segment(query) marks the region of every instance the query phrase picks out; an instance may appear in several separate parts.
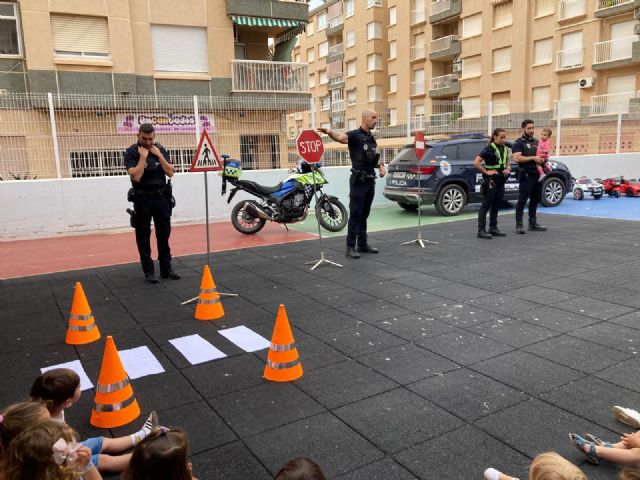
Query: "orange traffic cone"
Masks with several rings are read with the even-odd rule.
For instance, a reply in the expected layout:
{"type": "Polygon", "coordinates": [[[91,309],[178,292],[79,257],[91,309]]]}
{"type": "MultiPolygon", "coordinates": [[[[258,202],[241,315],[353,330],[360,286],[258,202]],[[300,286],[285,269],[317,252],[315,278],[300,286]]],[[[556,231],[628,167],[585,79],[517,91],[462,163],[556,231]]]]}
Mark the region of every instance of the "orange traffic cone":
{"type": "Polygon", "coordinates": [[[195,312],[195,318],[198,320],[214,320],[224,317],[224,312],[220,297],[218,293],[209,268],[208,265],[205,265],[202,278],[198,302],[195,312]]]}
{"type": "Polygon", "coordinates": [[[303,375],[303,370],[299,358],[297,350],[284,305],[280,304],[277,316],[270,347],[263,375],[265,379],[273,381],[283,382],[295,380],[299,378],[303,375]]]}
{"type": "Polygon", "coordinates": [[[113,428],[125,425],[136,419],[140,414],[140,409],[131,386],[129,378],[122,365],[118,352],[111,336],[107,336],[102,364],[96,389],[95,404],[90,421],[91,425],[101,428],[113,428]]]}
{"type": "Polygon", "coordinates": [[[95,323],[94,318],[80,282],[76,282],[69,320],[69,324],[66,336],[66,343],[73,345],[87,344],[99,339],[101,335],[95,323]]]}

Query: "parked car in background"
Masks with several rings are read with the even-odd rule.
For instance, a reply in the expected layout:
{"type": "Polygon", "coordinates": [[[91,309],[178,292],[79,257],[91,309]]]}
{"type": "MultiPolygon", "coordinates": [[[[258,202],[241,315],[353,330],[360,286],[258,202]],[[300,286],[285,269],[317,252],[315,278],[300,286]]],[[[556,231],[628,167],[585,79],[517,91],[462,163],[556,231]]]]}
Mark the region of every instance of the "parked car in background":
{"type": "MultiPolygon", "coordinates": [[[[482,136],[473,135],[426,142],[424,155],[418,162],[413,144],[406,145],[388,165],[388,173],[383,194],[387,199],[397,202],[400,207],[407,210],[417,210],[419,197],[421,204],[434,204],[436,209],[441,215],[452,216],[461,213],[467,204],[481,202],[482,198],[480,191],[482,176],[475,168],[473,162],[480,151],[486,146],[488,139],[482,136]]],[[[554,207],[560,204],[568,191],[572,191],[572,176],[567,166],[562,163],[550,160],[552,170],[543,181],[543,193],[541,203],[548,207],[554,207]]],[[[505,186],[505,200],[518,200],[517,163],[511,162],[511,174],[505,186]]]]}
{"type": "Polygon", "coordinates": [[[577,179],[574,183],[573,194],[574,200],[583,200],[586,194],[590,194],[594,199],[598,200],[603,196],[604,192],[604,188],[603,184],[584,176],[577,179]]]}

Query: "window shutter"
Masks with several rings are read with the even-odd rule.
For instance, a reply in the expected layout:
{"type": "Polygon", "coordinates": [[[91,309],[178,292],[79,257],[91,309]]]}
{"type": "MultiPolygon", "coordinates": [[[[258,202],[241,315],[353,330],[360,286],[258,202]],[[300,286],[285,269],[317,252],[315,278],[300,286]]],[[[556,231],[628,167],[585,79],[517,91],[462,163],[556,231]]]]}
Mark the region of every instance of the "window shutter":
{"type": "Polygon", "coordinates": [[[513,2],[508,2],[494,6],[494,28],[498,28],[507,26],[513,23],[513,2]]]}
{"type": "Polygon", "coordinates": [[[465,58],[462,59],[462,76],[466,78],[466,77],[470,77],[479,76],[481,73],[481,56],[479,55],[465,58]]]}
{"type": "Polygon", "coordinates": [[[164,72],[182,72],[209,73],[208,62],[207,33],[206,28],[158,25],[151,25],[154,70],[164,72]]]}
{"type": "Polygon", "coordinates": [[[54,52],[61,53],[94,54],[102,56],[109,55],[110,51],[109,44],[108,24],[106,18],[102,17],[79,16],[51,14],[50,18],[51,22],[52,36],[54,52]]]}
{"type": "Polygon", "coordinates": [[[500,71],[509,70],[511,67],[511,47],[504,48],[493,50],[493,71],[500,71]]]}
{"type": "Polygon", "coordinates": [[[546,111],[550,109],[550,86],[544,86],[542,87],[537,87],[532,89],[532,111],[546,111]]]}
{"type": "Polygon", "coordinates": [[[534,64],[543,64],[552,62],[553,46],[553,40],[554,39],[550,38],[539,40],[534,42],[534,64]]]}
{"type": "Polygon", "coordinates": [[[482,14],[476,14],[471,16],[463,18],[463,37],[467,37],[482,34],[482,14]]]}

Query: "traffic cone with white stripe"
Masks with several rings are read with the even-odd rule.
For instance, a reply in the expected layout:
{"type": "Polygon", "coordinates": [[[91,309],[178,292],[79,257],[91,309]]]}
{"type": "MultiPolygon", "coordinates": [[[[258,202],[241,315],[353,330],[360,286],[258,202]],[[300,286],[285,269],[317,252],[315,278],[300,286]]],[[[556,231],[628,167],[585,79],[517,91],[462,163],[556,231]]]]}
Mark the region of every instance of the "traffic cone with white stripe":
{"type": "Polygon", "coordinates": [[[131,386],[129,377],[124,369],[112,337],[108,336],[106,340],[105,348],[95,396],[95,406],[92,412],[90,421],[91,425],[101,428],[116,428],[129,423],[137,418],[140,414],[140,409],[131,386]]]}
{"type": "Polygon", "coordinates": [[[303,374],[303,370],[299,358],[297,350],[284,305],[280,304],[277,316],[270,347],[263,375],[265,379],[273,381],[282,382],[292,381],[300,378],[303,374]]]}
{"type": "Polygon", "coordinates": [[[198,320],[215,320],[224,317],[224,311],[222,306],[221,299],[214,282],[208,265],[205,265],[201,282],[200,292],[198,298],[198,303],[195,312],[195,318],[198,320]]]}
{"type": "Polygon", "coordinates": [[[77,345],[90,343],[99,339],[101,335],[97,326],[80,282],[76,282],[69,320],[69,324],[66,336],[66,344],[77,345]]]}

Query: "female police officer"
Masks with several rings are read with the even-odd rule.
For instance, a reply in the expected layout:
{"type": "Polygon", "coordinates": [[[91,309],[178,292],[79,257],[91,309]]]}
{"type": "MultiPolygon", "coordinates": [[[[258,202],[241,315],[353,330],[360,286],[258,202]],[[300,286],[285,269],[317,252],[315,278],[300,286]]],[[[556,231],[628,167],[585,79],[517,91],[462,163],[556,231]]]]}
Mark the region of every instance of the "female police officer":
{"type": "Polygon", "coordinates": [[[483,177],[481,191],[483,198],[478,217],[478,229],[477,238],[492,239],[494,235],[502,237],[506,235],[497,228],[498,209],[503,199],[506,181],[509,175],[509,148],[505,145],[506,139],[506,130],[497,127],[493,132],[488,145],[479,153],[474,162],[475,168],[482,173],[483,177]],[[489,232],[486,231],[486,216],[488,210],[490,214],[489,232]]]}

